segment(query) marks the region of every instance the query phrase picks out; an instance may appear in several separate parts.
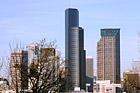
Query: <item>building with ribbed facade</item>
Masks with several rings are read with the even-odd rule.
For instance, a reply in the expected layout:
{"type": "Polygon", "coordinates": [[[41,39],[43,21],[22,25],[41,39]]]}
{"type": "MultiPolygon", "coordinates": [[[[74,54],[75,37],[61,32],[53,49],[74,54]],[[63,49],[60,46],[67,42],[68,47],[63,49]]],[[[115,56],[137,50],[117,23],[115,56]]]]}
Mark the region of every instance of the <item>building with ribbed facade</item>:
{"type": "Polygon", "coordinates": [[[65,10],[65,59],[68,61],[66,65],[65,64],[65,69],[66,73],[69,73],[70,75],[70,79],[72,83],[73,87],[72,88],[73,91],[74,87],[80,87],[81,89],[85,89],[85,85],[86,69],[86,65],[85,61],[86,61],[85,57],[84,42],[84,28],[83,30],[80,26],[79,28],[79,11],[77,9],[73,8],[69,8],[65,10]]]}
{"type": "Polygon", "coordinates": [[[106,29],[101,29],[101,39],[98,41],[97,46],[97,80],[110,80],[112,84],[113,83],[118,83],[120,80],[120,29],[118,28],[104,28],[106,29]]]}
{"type": "Polygon", "coordinates": [[[28,89],[28,76],[27,78],[25,74],[29,73],[28,72],[27,68],[28,66],[28,51],[20,50],[14,50],[12,51],[11,52],[10,66],[11,78],[11,89],[13,90],[20,91],[26,89],[28,89]]]}

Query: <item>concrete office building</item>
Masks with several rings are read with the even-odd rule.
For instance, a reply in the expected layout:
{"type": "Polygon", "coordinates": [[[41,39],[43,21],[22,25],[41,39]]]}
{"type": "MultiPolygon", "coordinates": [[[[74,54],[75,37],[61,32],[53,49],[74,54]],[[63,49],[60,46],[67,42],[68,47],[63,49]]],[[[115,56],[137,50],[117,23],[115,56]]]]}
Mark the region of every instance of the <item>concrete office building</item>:
{"type": "Polygon", "coordinates": [[[80,88],[85,90],[85,80],[86,74],[85,76],[86,72],[86,65],[85,61],[86,61],[85,57],[84,42],[84,30],[80,27],[79,26],[79,13],[77,9],[73,8],[69,8],[65,10],[65,57],[68,62],[65,66],[66,72],[66,73],[70,73],[70,79],[73,85],[72,91],[74,88],[75,87],[80,87],[80,88]]]}
{"type": "Polygon", "coordinates": [[[91,56],[87,56],[86,59],[86,84],[90,84],[90,86],[88,88],[88,92],[92,92],[93,90],[93,57],[91,56]]]}
{"type": "Polygon", "coordinates": [[[120,80],[120,29],[118,28],[104,28],[106,29],[101,29],[101,39],[98,41],[97,46],[97,80],[110,80],[111,83],[118,83],[120,80]]]}
{"type": "Polygon", "coordinates": [[[28,73],[28,70],[26,68],[28,65],[28,51],[18,50],[17,51],[15,50],[13,51],[11,51],[10,67],[11,75],[11,88],[12,90],[16,90],[20,91],[26,89],[28,89],[28,79],[25,74],[22,73],[28,73]],[[20,69],[18,68],[20,65],[21,67],[20,69]]]}

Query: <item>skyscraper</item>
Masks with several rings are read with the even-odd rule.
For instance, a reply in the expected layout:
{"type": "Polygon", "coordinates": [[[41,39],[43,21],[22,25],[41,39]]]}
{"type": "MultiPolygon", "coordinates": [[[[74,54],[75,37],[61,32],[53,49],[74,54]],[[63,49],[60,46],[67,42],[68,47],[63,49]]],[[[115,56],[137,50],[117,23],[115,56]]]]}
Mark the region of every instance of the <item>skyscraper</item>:
{"type": "Polygon", "coordinates": [[[73,85],[73,86],[72,90],[75,87],[80,87],[81,89],[85,89],[85,80],[86,68],[85,64],[86,65],[85,61],[86,61],[85,57],[84,42],[84,30],[80,27],[79,26],[79,13],[77,9],[71,8],[69,8],[65,10],[65,57],[67,61],[68,61],[66,65],[65,64],[66,73],[69,73],[70,75],[70,79],[73,85]]]}
{"type": "Polygon", "coordinates": [[[97,80],[110,80],[112,84],[113,83],[118,83],[120,80],[120,29],[118,28],[104,28],[106,29],[101,29],[101,39],[98,41],[97,46],[97,80]]]}
{"type": "Polygon", "coordinates": [[[36,47],[34,43],[32,42],[31,44],[26,47],[26,51],[28,51],[28,59],[29,63],[28,61],[28,65],[29,67],[31,63],[35,62],[36,64],[37,60],[36,47]]]}
{"type": "Polygon", "coordinates": [[[15,50],[13,51],[11,51],[11,56],[10,65],[11,79],[11,89],[13,90],[20,91],[24,89],[28,89],[28,79],[25,74],[29,73],[28,72],[27,70],[28,62],[28,53],[27,51],[17,50],[17,51],[15,50]]]}
{"type": "Polygon", "coordinates": [[[92,92],[93,91],[92,87],[93,89],[93,57],[91,56],[87,56],[86,59],[86,84],[90,84],[90,85],[88,89],[89,92],[92,92]]]}

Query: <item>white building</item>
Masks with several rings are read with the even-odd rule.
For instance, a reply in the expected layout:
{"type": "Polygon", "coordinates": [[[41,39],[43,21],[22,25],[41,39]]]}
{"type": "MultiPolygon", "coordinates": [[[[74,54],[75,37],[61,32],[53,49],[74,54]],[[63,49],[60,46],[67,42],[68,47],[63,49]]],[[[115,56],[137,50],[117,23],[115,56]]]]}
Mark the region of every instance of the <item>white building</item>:
{"type": "Polygon", "coordinates": [[[132,67],[139,67],[140,69],[140,58],[135,59],[137,58],[133,59],[132,62],[132,67]]]}
{"type": "Polygon", "coordinates": [[[26,47],[26,51],[28,51],[28,66],[30,66],[31,62],[32,64],[34,60],[34,63],[37,59],[37,56],[35,52],[36,52],[36,47],[34,43],[32,42],[31,44],[26,47]]]}
{"type": "Polygon", "coordinates": [[[116,88],[121,88],[121,84],[110,84],[110,80],[104,80],[102,81],[96,81],[96,87],[93,88],[94,93],[116,93],[117,89],[116,91],[116,88]]]}

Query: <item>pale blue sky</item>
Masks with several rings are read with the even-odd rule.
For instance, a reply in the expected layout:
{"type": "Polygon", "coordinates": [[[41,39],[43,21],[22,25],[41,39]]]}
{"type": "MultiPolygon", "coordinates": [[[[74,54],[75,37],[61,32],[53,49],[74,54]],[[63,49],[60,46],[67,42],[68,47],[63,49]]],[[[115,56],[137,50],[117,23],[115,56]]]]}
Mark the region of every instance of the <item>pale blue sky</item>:
{"type": "Polygon", "coordinates": [[[100,38],[100,29],[103,28],[110,27],[108,28],[119,27],[121,28],[121,70],[123,71],[130,67],[133,58],[139,58],[140,54],[139,54],[138,50],[140,46],[138,46],[138,42],[140,39],[137,34],[140,29],[140,0],[0,0],[0,53],[0,57],[3,56],[9,55],[10,51],[9,47],[9,43],[12,43],[14,39],[18,40],[20,42],[24,42],[25,46],[31,43],[32,41],[37,42],[43,38],[47,37],[49,39],[56,39],[59,47],[58,48],[62,51],[62,55],[64,56],[65,44],[65,9],[69,7],[73,7],[78,9],[80,14],[80,26],[84,28],[85,40],[85,48],[88,56],[94,56],[94,66],[96,69],[96,48],[97,42],[100,38]]]}

